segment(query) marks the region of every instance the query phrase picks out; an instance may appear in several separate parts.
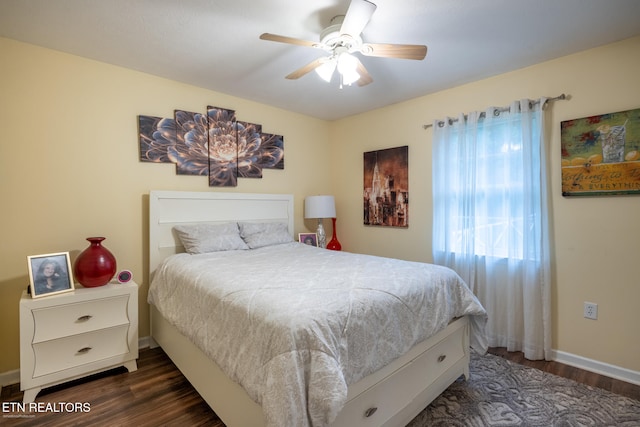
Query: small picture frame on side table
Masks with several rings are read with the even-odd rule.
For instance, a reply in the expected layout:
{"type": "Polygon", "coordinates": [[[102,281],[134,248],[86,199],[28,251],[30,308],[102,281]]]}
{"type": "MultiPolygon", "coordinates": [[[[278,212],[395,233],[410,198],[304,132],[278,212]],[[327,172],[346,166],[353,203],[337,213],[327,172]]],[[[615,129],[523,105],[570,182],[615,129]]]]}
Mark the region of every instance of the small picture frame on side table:
{"type": "Polygon", "coordinates": [[[317,233],[299,233],[298,238],[299,236],[299,242],[302,243],[312,246],[317,247],[318,245],[318,238],[317,233]]]}
{"type": "Polygon", "coordinates": [[[74,291],[74,284],[69,253],[67,252],[27,256],[30,281],[30,290],[32,298],[36,298],[74,291]]]}

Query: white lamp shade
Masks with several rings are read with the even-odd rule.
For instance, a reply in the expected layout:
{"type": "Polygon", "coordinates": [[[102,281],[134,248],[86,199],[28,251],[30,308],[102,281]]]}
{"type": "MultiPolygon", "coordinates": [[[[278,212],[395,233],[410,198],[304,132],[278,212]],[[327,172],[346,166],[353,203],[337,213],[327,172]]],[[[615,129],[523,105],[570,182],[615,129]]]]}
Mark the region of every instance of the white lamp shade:
{"type": "Polygon", "coordinates": [[[315,69],[316,73],[324,80],[327,82],[330,82],[333,74],[336,67],[336,62],[333,58],[315,69]]]}
{"type": "Polygon", "coordinates": [[[360,76],[357,71],[358,64],[358,60],[352,55],[348,53],[342,53],[338,59],[337,69],[342,76],[342,82],[347,85],[350,85],[358,80],[360,76]]]}
{"type": "Polygon", "coordinates": [[[305,205],[304,218],[335,218],[336,214],[334,196],[321,195],[319,196],[310,196],[305,198],[305,205]]]}
{"type": "Polygon", "coordinates": [[[342,73],[342,78],[343,84],[348,85],[350,85],[360,79],[360,75],[355,71],[351,71],[342,73]]]}
{"type": "Polygon", "coordinates": [[[358,64],[357,60],[354,56],[346,52],[341,54],[338,58],[337,69],[342,74],[346,74],[356,72],[358,64]]]}

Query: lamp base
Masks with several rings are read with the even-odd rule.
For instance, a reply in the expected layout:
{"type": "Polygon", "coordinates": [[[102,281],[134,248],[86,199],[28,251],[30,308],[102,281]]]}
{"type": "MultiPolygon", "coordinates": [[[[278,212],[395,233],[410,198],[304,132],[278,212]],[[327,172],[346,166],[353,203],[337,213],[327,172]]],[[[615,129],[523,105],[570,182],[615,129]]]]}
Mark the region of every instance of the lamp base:
{"type": "Polygon", "coordinates": [[[324,228],[322,223],[322,219],[318,219],[318,225],[316,233],[317,233],[318,237],[318,247],[322,248],[326,248],[326,236],[324,228]]]}
{"type": "Polygon", "coordinates": [[[332,250],[341,251],[342,248],[340,243],[337,238],[336,225],[336,218],[332,218],[333,226],[333,233],[332,238],[328,244],[327,244],[326,248],[332,250]]]}
{"type": "Polygon", "coordinates": [[[340,242],[334,239],[331,239],[329,243],[328,242],[326,248],[330,250],[341,251],[342,248],[340,242]]]}

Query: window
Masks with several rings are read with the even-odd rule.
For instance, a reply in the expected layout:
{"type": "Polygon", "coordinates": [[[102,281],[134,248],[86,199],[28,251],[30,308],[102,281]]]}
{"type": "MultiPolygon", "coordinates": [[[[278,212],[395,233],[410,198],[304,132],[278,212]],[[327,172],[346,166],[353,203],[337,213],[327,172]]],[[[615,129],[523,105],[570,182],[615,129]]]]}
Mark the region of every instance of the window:
{"type": "Polygon", "coordinates": [[[526,240],[531,236],[536,218],[527,205],[530,180],[525,178],[532,168],[539,164],[539,157],[531,156],[531,151],[524,148],[524,141],[518,120],[504,117],[478,122],[473,134],[463,125],[458,125],[450,130],[446,139],[434,154],[434,161],[438,157],[439,162],[434,164],[434,205],[444,205],[445,209],[438,214],[438,206],[435,207],[434,225],[447,233],[440,238],[441,246],[434,246],[434,251],[444,250],[460,254],[470,254],[500,258],[525,259],[526,240]]]}

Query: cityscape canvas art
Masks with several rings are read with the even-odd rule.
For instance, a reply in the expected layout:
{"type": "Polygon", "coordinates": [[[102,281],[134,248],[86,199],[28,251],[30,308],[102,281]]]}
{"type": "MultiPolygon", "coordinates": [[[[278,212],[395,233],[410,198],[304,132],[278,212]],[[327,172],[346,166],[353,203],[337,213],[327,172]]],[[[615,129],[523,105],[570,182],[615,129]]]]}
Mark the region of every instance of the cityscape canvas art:
{"type": "Polygon", "coordinates": [[[409,202],[408,181],[408,145],[394,148],[378,150],[364,153],[364,179],[363,188],[364,224],[375,226],[408,227],[409,202]]]}

